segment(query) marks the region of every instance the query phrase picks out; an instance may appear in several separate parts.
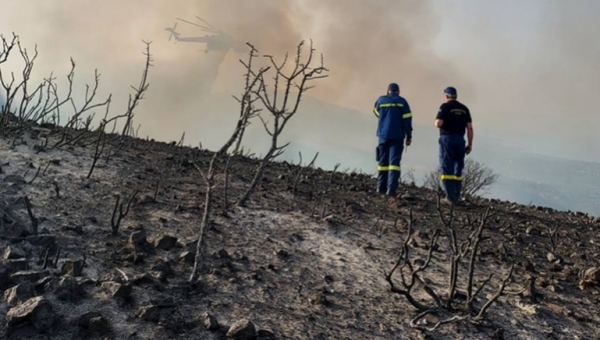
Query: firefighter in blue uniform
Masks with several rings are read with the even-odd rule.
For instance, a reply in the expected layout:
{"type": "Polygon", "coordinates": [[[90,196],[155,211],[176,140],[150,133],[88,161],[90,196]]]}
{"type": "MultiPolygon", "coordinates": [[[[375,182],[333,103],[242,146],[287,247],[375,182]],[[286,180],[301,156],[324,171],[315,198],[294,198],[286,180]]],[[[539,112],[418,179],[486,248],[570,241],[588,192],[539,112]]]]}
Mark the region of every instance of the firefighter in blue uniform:
{"type": "Polygon", "coordinates": [[[453,87],[447,87],[444,91],[446,102],[441,105],[437,114],[435,121],[435,126],[440,129],[439,148],[440,178],[446,197],[442,200],[446,203],[457,204],[459,203],[462,187],[462,173],[464,166],[465,155],[467,155],[472,151],[473,143],[473,131],[471,114],[468,108],[457,100],[457,90],[453,87]],[[464,136],[466,131],[468,140],[466,146],[464,136]]]}
{"type": "Polygon", "coordinates": [[[391,83],[388,87],[387,94],[379,97],[374,105],[373,111],[378,120],[377,136],[379,140],[376,152],[376,159],[378,163],[378,168],[377,189],[379,193],[391,196],[396,196],[401,170],[400,164],[405,140],[408,147],[411,143],[412,137],[412,114],[408,102],[404,98],[399,95],[399,86],[395,83],[391,83]]]}

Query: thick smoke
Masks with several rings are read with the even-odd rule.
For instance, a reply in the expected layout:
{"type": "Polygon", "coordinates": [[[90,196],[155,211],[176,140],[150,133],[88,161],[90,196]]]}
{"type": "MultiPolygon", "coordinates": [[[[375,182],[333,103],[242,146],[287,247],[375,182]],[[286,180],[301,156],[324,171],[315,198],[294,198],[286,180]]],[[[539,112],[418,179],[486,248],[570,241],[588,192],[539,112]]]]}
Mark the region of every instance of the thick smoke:
{"type": "MultiPolygon", "coordinates": [[[[228,0],[184,1],[144,0],[48,0],[42,1],[4,0],[0,20],[0,32],[7,36],[13,31],[21,36],[23,44],[30,49],[37,43],[40,55],[35,68],[37,77],[47,76],[51,71],[65,79],[71,55],[78,64],[76,81],[90,81],[95,67],[102,73],[101,95],[114,94],[113,110],[125,107],[130,86],[137,84],[143,65],[143,39],[151,40],[155,66],[151,70],[150,89],[137,114],[137,123],[142,124],[141,134],[161,139],[177,139],[184,130],[189,142],[203,141],[209,147],[220,143],[220,133],[228,132],[235,117],[236,103],[230,96],[241,91],[243,69],[237,60],[245,54],[206,52],[204,44],[167,41],[170,34],[163,29],[172,26],[177,16],[197,23],[195,16],[200,16],[242,43],[250,41],[262,52],[281,57],[287,52],[293,52],[299,40],[313,38],[317,51],[323,53],[331,77],[318,82],[309,94],[323,101],[358,110],[368,116],[375,99],[391,81],[398,82],[413,108],[416,123],[429,125],[441,100],[441,89],[453,84],[476,115],[476,128],[497,132],[507,139],[517,139],[531,133],[555,138],[582,137],[581,148],[597,148],[598,138],[593,128],[600,120],[595,112],[595,95],[598,91],[599,50],[595,35],[600,25],[596,19],[600,3],[590,0],[569,3],[559,0],[506,1],[501,5],[475,0],[355,0],[333,1],[311,0],[228,0]],[[440,36],[447,53],[443,58],[434,52],[440,36]],[[213,86],[209,97],[205,86],[213,86]]],[[[179,21],[177,29],[183,36],[200,36],[207,34],[196,27],[179,21]]],[[[325,125],[343,123],[319,117],[325,125]]],[[[372,137],[372,127],[366,127],[363,135],[372,137]]],[[[298,131],[304,131],[302,126],[290,125],[298,131]]]]}
{"type": "MultiPolygon", "coordinates": [[[[2,33],[6,35],[13,31],[20,35],[26,47],[37,43],[40,54],[36,67],[37,75],[43,76],[52,71],[62,76],[68,71],[68,58],[72,55],[78,64],[78,79],[88,80],[95,67],[102,73],[102,94],[113,93],[116,101],[125,102],[129,86],[136,83],[143,66],[142,39],[151,40],[155,66],[151,70],[151,86],[145,102],[140,107],[137,123],[141,123],[143,133],[162,138],[175,138],[185,129],[191,137],[190,126],[196,125],[204,135],[208,132],[200,126],[221,122],[225,114],[235,116],[226,111],[236,107],[230,94],[240,92],[243,70],[237,60],[245,54],[230,52],[226,55],[210,52],[204,54],[205,44],[167,42],[169,34],[163,28],[172,26],[177,16],[197,23],[196,14],[241,42],[252,42],[262,52],[281,57],[287,52],[293,53],[296,46],[302,39],[312,38],[317,52],[324,54],[326,66],[331,70],[329,79],[320,81],[309,94],[325,101],[364,111],[369,114],[374,99],[384,91],[390,81],[399,82],[405,95],[411,97],[415,111],[432,111],[439,100],[439,92],[450,80],[461,85],[465,82],[455,77],[451,68],[432,56],[430,47],[439,28],[435,14],[428,1],[350,0],[340,3],[314,0],[246,1],[189,1],[168,2],[159,0],[97,1],[85,0],[50,0],[35,4],[25,1],[12,0],[3,13],[0,23],[2,33]],[[218,71],[212,90],[215,95],[203,101],[203,85],[210,84],[218,71]]],[[[183,36],[201,36],[206,34],[196,27],[179,21],[177,29],[183,36]]]]}
{"type": "Polygon", "coordinates": [[[428,1],[346,0],[342,4],[338,2],[314,0],[246,2],[242,1],[223,1],[214,4],[215,12],[224,13],[224,25],[235,23],[233,32],[241,40],[255,42],[261,50],[281,56],[288,51],[293,52],[295,45],[302,39],[312,38],[317,51],[324,54],[326,67],[330,69],[330,79],[319,81],[318,88],[312,94],[324,100],[368,112],[376,96],[384,92],[388,83],[392,81],[400,83],[404,94],[411,97],[417,111],[424,111],[429,100],[439,102],[441,89],[451,81],[459,87],[468,83],[456,75],[451,66],[432,54],[432,44],[439,30],[438,16],[428,1]]]}

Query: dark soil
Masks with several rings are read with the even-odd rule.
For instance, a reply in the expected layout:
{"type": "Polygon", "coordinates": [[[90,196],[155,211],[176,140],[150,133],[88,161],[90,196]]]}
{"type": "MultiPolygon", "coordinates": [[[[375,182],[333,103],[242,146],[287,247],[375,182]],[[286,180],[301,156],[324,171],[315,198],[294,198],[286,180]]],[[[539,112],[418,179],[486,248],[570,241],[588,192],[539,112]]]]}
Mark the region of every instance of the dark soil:
{"type": "MultiPolygon", "coordinates": [[[[403,296],[391,293],[385,274],[393,267],[406,236],[409,212],[413,213],[413,235],[410,242],[413,260],[426,259],[428,241],[436,229],[442,230],[430,265],[420,276],[442,297],[448,285],[449,259],[448,234],[438,216],[436,192],[404,184],[398,198],[389,199],[376,194],[374,177],[362,174],[351,174],[304,168],[284,162],[269,164],[260,187],[246,207],[233,206],[252,180],[260,161],[240,156],[230,158],[228,194],[224,194],[225,158],[218,161],[213,210],[205,236],[204,258],[198,282],[188,283],[204,204],[205,181],[193,163],[206,171],[212,152],[132,138],[114,158],[99,160],[90,179],[86,179],[94,153],[93,146],[37,151],[40,142],[33,134],[17,141],[0,141],[0,250],[4,256],[0,268],[0,288],[7,293],[0,305],[0,317],[7,319],[1,335],[13,339],[223,339],[227,338],[290,339],[591,339],[600,335],[599,296],[594,280],[580,289],[580,272],[596,266],[600,254],[599,219],[583,214],[477,198],[456,209],[455,220],[459,240],[465,240],[488,207],[492,209],[475,262],[475,282],[495,274],[474,303],[478,309],[494,294],[514,261],[516,270],[502,297],[489,309],[483,323],[452,322],[430,332],[410,328],[409,321],[419,313],[403,296]],[[136,190],[129,212],[122,220],[117,235],[112,234],[111,221],[117,194],[125,207],[136,190]],[[31,211],[37,223],[37,236],[27,210],[25,195],[31,203],[31,211]],[[534,278],[533,295],[528,284],[534,278]]],[[[468,258],[459,264],[458,290],[464,290],[468,258]]],[[[425,303],[429,296],[416,286],[414,296],[425,303]]],[[[432,327],[440,316],[429,316],[424,325],[432,327]]]]}

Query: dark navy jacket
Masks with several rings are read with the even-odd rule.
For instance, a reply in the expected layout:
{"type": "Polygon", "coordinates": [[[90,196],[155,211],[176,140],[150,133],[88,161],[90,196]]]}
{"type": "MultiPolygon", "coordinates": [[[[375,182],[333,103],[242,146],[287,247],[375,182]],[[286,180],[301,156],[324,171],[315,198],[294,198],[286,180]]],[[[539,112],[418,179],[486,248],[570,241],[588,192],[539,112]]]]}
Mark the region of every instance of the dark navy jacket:
{"type": "Polygon", "coordinates": [[[397,139],[412,138],[412,114],[408,102],[402,97],[397,94],[391,93],[387,95],[380,96],[375,103],[373,111],[375,115],[379,120],[378,124],[377,135],[379,138],[390,139],[397,139]]]}

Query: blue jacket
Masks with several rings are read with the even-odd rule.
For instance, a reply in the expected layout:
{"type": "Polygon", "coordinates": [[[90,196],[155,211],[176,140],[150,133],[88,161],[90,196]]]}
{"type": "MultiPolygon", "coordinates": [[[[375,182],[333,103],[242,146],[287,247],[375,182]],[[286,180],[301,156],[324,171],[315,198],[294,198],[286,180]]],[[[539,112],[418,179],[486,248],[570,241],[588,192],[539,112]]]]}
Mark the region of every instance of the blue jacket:
{"type": "Polygon", "coordinates": [[[373,111],[378,120],[377,136],[380,138],[391,139],[397,139],[412,138],[412,114],[408,102],[402,97],[397,94],[391,93],[387,95],[380,96],[375,103],[373,111]]]}

